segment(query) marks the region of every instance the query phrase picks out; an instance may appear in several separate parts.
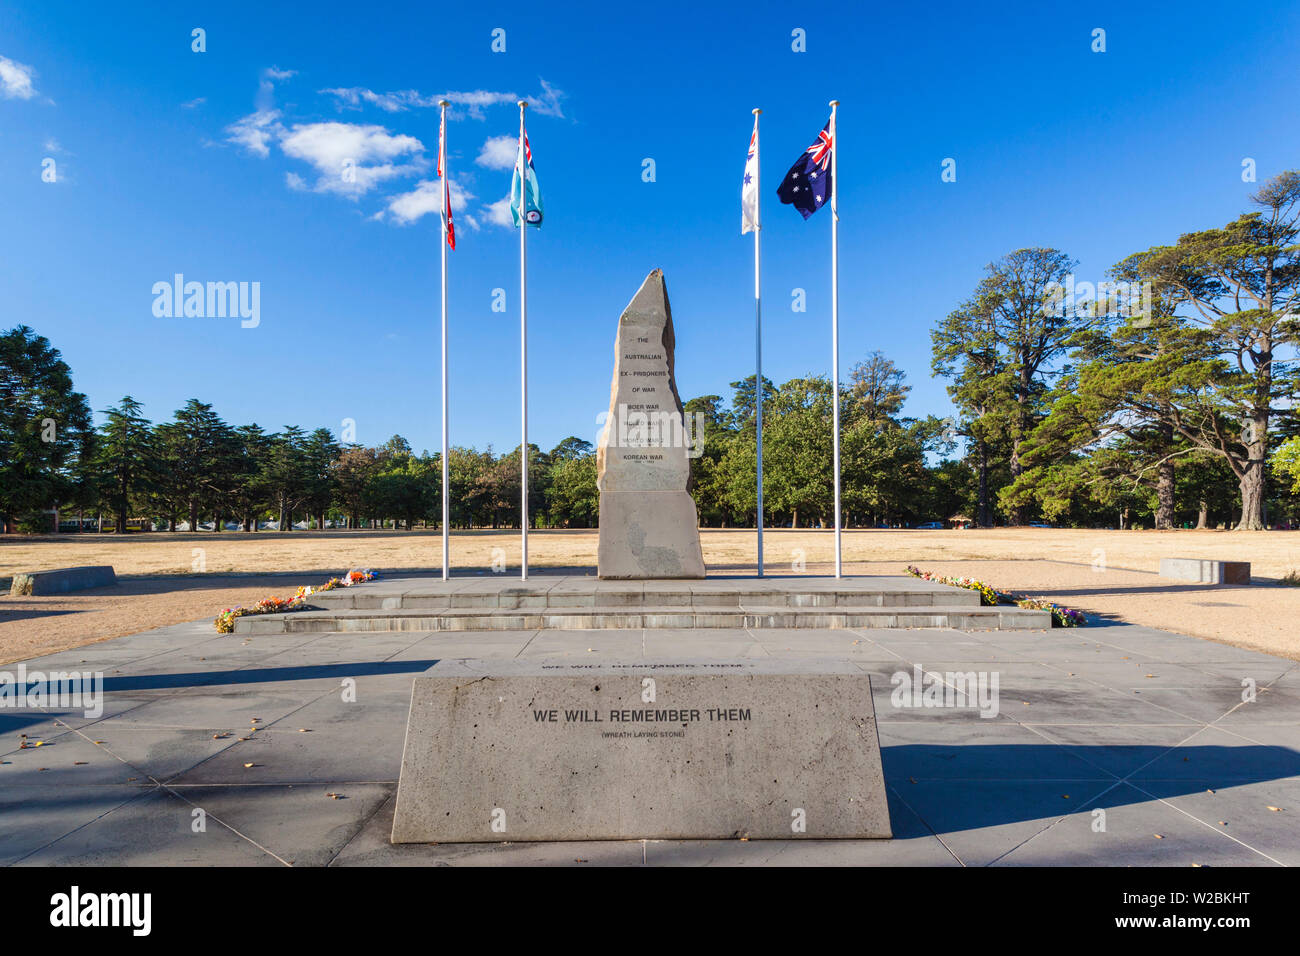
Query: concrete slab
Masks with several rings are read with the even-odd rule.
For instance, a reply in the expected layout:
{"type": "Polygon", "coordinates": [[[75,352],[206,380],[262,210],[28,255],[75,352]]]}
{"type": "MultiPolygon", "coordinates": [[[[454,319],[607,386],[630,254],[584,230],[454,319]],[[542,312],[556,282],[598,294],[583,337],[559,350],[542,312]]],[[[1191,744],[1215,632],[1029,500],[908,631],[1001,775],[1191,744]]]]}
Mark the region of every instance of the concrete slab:
{"type": "Polygon", "coordinates": [[[1251,566],[1249,562],[1222,561],[1187,558],[1161,558],[1159,572],[1161,577],[1204,584],[1250,585],[1251,581],[1251,566]]]}
{"type": "MultiPolygon", "coordinates": [[[[30,667],[104,670],[105,714],[98,721],[67,711],[0,709],[0,862],[319,865],[628,865],[708,862],[731,865],[802,863],[1179,865],[1300,863],[1300,832],[1293,819],[1300,802],[1300,664],[1146,627],[1121,625],[1032,632],[940,630],[687,630],[428,632],[217,636],[207,618],[28,661],[30,667]],[[894,841],[811,841],[774,852],[771,841],[391,846],[397,755],[381,738],[401,740],[412,680],[440,660],[530,656],[592,662],[623,657],[818,658],[847,662],[873,677],[894,841]],[[897,709],[890,706],[890,676],[915,665],[999,673],[999,717],[991,721],[970,708],[897,709]],[[245,737],[255,715],[264,729],[213,756],[211,734],[226,729],[245,737]],[[211,812],[206,841],[190,831],[193,795],[211,812]],[[51,746],[16,753],[19,733],[52,740],[51,746]],[[170,792],[150,780],[194,761],[174,776],[170,792]],[[343,678],[352,677],[357,704],[343,704],[343,678]],[[1096,808],[1107,810],[1107,831],[1092,831],[1096,808]],[[1241,701],[1244,679],[1256,682],[1255,702],[1241,701]],[[250,785],[243,762],[252,762],[263,777],[250,785]]],[[[529,586],[595,593],[581,578],[536,575],[529,586]]],[[[835,594],[834,580],[793,577],[805,594],[835,594]]],[[[451,587],[501,593],[501,579],[465,578],[451,587]]],[[[389,579],[354,589],[388,586],[390,597],[410,592],[410,579],[389,579]]],[[[690,587],[735,589],[736,580],[709,578],[690,587]]]]}
{"type": "Polygon", "coordinates": [[[826,660],[788,663],[765,658],[752,661],[687,662],[638,659],[575,665],[557,662],[445,662],[414,682],[393,833],[393,842],[477,842],[647,838],[884,838],[890,835],[869,676],[846,664],[826,660]]]}
{"type": "Polygon", "coordinates": [[[42,596],[116,585],[116,577],[112,566],[83,566],[78,567],[29,572],[16,572],[12,577],[10,594],[15,595],[42,596]]]}
{"type": "Polygon", "coordinates": [[[1082,812],[1056,821],[1044,821],[1040,829],[996,857],[995,865],[1064,866],[1089,866],[1104,858],[1109,865],[1149,867],[1226,866],[1273,866],[1276,862],[1267,855],[1220,832],[1129,785],[1121,784],[1106,792],[1082,812]],[[1100,809],[1106,814],[1102,819],[1091,811],[1100,809]],[[1094,828],[1104,824],[1104,831],[1094,828]]]}
{"type": "Polygon", "coordinates": [[[409,709],[409,687],[405,696],[358,694],[356,701],[344,701],[339,694],[330,693],[251,734],[246,729],[238,736],[248,736],[202,762],[189,765],[185,772],[167,779],[168,784],[316,784],[334,781],[387,782],[396,780],[401,765],[402,747],[401,734],[393,734],[393,728],[403,726],[409,709]]]}
{"type": "Polygon", "coordinates": [[[151,788],[128,784],[98,785],[88,783],[75,786],[47,782],[39,786],[20,787],[0,786],[0,813],[5,821],[0,830],[0,865],[11,865],[22,862],[45,847],[150,792],[151,788]]]}
{"type": "Polygon", "coordinates": [[[168,791],[156,789],[139,795],[80,827],[55,839],[24,857],[19,863],[25,866],[92,866],[113,865],[136,866],[266,866],[285,865],[282,861],[217,820],[207,818],[202,831],[195,832],[194,806],[168,791]]]}
{"type": "Polygon", "coordinates": [[[202,809],[209,817],[208,828],[227,827],[287,866],[327,866],[392,796],[395,788],[391,782],[375,784],[347,781],[300,785],[213,786],[175,785],[168,789],[184,801],[191,817],[195,808],[202,809]]]}

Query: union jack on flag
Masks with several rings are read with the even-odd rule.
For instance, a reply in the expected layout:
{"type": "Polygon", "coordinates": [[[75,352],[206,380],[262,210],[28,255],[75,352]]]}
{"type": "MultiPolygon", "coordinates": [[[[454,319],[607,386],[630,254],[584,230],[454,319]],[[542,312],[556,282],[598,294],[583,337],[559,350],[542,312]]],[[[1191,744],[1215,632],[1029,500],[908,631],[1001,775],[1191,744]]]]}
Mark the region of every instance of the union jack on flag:
{"type": "Polygon", "coordinates": [[[835,146],[831,130],[831,124],[829,120],[815,142],[809,146],[791,168],[777,190],[780,201],[785,204],[792,204],[806,219],[820,208],[831,194],[832,188],[831,160],[835,146]]]}

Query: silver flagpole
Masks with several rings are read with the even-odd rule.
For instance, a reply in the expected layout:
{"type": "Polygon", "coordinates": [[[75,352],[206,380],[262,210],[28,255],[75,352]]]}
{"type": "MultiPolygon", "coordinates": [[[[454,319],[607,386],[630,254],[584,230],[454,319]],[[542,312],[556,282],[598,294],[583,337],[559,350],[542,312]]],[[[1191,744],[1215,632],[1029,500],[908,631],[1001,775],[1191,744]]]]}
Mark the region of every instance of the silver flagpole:
{"type": "MultiPolygon", "coordinates": [[[[447,286],[447,209],[443,208],[441,227],[441,266],[442,270],[441,311],[442,397],[441,401],[442,425],[442,576],[445,581],[449,576],[449,495],[448,478],[449,474],[448,381],[447,286]]],[[[444,179],[448,174],[445,140],[445,115],[449,102],[443,99],[439,104],[441,109],[440,140],[440,168],[444,179]]],[[[449,195],[449,190],[444,183],[443,197],[445,201],[449,195]]]]}
{"type": "Polygon", "coordinates": [[[521,579],[528,579],[528,462],[527,337],[526,259],[527,199],[527,165],[525,119],[526,101],[520,99],[518,103],[520,110],[519,168],[520,182],[520,271],[521,293],[521,406],[522,430],[521,463],[521,579]]]}
{"type": "Polygon", "coordinates": [[[838,320],[838,215],[837,200],[838,184],[837,161],[838,152],[837,129],[837,113],[838,101],[832,100],[829,104],[832,110],[830,119],[832,184],[831,191],[832,229],[832,372],[831,381],[833,401],[833,434],[835,561],[835,575],[837,579],[842,577],[840,453],[840,423],[838,387],[839,349],[838,320]]]}
{"type": "Polygon", "coordinates": [[[757,573],[760,578],[764,573],[763,527],[764,523],[763,496],[763,394],[760,267],[761,195],[760,181],[761,159],[759,152],[758,119],[762,111],[756,108],[752,111],[755,117],[755,218],[754,239],[754,266],[756,373],[756,465],[757,501],[757,573]]]}

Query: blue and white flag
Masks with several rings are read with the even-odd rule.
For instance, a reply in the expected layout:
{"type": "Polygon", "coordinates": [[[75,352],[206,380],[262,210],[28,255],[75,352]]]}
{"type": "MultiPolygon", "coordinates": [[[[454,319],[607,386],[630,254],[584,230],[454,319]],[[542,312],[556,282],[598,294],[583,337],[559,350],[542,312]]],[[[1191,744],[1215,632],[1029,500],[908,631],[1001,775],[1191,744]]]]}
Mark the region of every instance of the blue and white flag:
{"type": "Polygon", "coordinates": [[[517,159],[512,180],[510,205],[514,226],[519,227],[522,220],[535,227],[540,227],[543,220],[543,206],[536,173],[533,165],[530,145],[525,133],[517,159]],[[521,165],[526,167],[526,185],[521,182],[520,169],[521,165]]]}
{"type": "Polygon", "coordinates": [[[816,140],[800,157],[790,169],[777,191],[781,202],[794,205],[805,219],[815,213],[832,194],[832,176],[831,161],[834,148],[832,122],[828,122],[816,140]]]}
{"type": "Polygon", "coordinates": [[[746,162],[742,186],[742,235],[759,228],[759,201],[758,188],[759,184],[758,163],[758,118],[756,114],[746,162]]]}

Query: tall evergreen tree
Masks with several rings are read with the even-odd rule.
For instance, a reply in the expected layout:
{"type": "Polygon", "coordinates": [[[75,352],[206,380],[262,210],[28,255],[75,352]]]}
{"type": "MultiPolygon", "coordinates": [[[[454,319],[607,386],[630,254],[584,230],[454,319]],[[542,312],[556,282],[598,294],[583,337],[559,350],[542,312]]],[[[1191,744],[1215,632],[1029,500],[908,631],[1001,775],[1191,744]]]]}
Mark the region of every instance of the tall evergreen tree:
{"type": "Polygon", "coordinates": [[[1298,382],[1294,356],[1300,333],[1300,171],[1287,171],[1265,183],[1251,199],[1261,211],[1246,213],[1224,227],[1186,234],[1173,246],[1156,246],[1129,259],[1134,275],[1151,281],[1156,292],[1171,303],[1181,332],[1180,346],[1193,356],[1170,381],[1163,397],[1171,407],[1172,429],[1188,442],[1225,460],[1238,480],[1242,506],[1237,530],[1264,529],[1265,482],[1271,440],[1278,420],[1295,416],[1294,398],[1298,382]]]}
{"type": "Polygon", "coordinates": [[[76,497],[86,477],[92,442],[91,416],[85,396],[73,390],[70,368],[46,338],[21,325],[0,335],[0,529],[7,530],[17,517],[33,521],[33,513],[60,505],[64,499],[76,497]]]}
{"type": "Polygon", "coordinates": [[[142,413],[143,406],[128,394],[118,404],[102,411],[106,417],[96,448],[96,470],[100,477],[99,483],[106,503],[115,516],[115,534],[125,534],[131,508],[153,489],[156,477],[157,444],[149,421],[142,413]]]}

